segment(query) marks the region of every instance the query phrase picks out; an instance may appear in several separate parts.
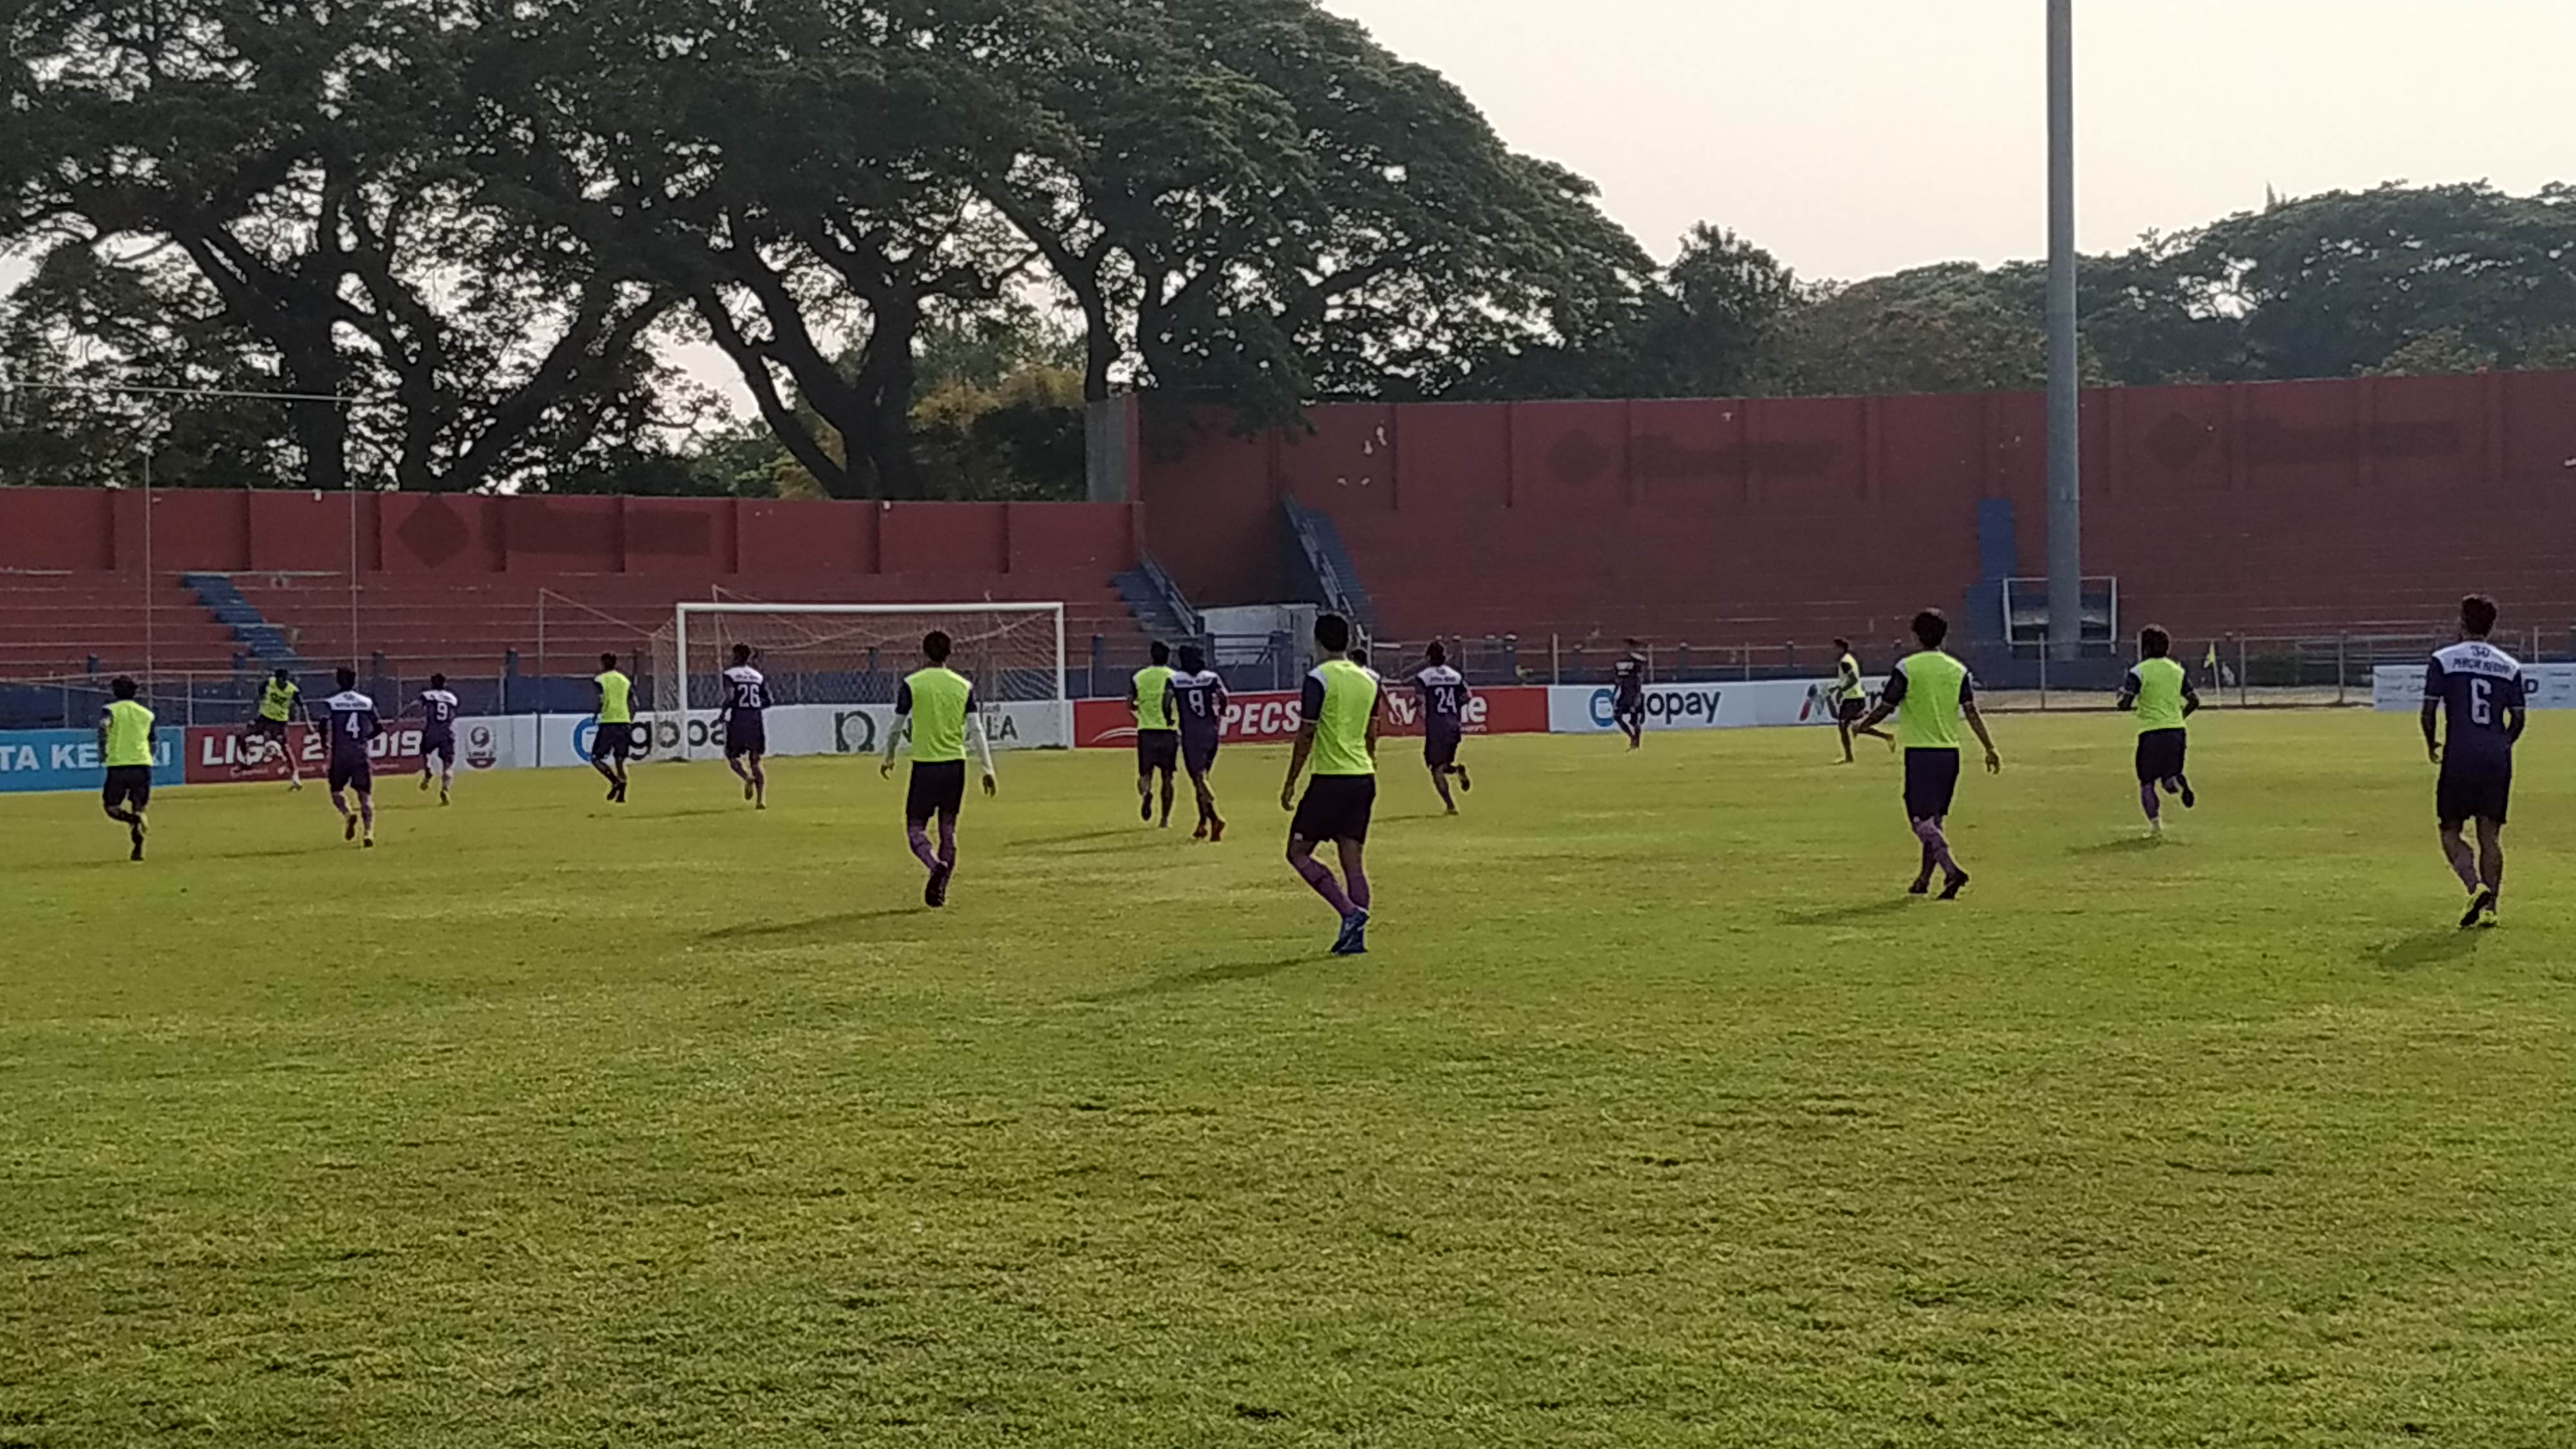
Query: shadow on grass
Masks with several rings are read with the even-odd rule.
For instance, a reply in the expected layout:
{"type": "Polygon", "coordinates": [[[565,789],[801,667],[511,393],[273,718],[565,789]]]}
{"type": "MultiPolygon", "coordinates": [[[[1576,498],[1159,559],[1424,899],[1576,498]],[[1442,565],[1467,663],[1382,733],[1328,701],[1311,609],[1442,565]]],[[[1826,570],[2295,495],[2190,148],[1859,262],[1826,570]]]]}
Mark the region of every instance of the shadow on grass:
{"type": "Polygon", "coordinates": [[[778,922],[760,925],[724,927],[702,933],[698,938],[702,943],[716,944],[749,940],[774,940],[804,938],[839,939],[839,932],[873,921],[929,914],[931,908],[918,904],[847,912],[798,921],[778,922]]]}
{"type": "MultiPolygon", "coordinates": [[[[1093,842],[1116,840],[1134,842],[1156,839],[1161,833],[1157,828],[1138,822],[1113,828],[1052,835],[1023,837],[1008,842],[1015,847],[1073,846],[1093,842]]],[[[1083,853],[1078,851],[1061,851],[1057,853],[1083,853]]]]}
{"type": "Polygon", "coordinates": [[[2067,854],[2074,856],[2117,856],[2148,852],[2164,848],[2168,842],[2154,835],[2132,835],[2090,844],[2068,847],[2067,854]]]}
{"type": "Polygon", "coordinates": [[[1331,959],[1320,949],[1262,962],[1223,962],[1168,975],[1081,999],[1093,1003],[1119,1002],[1193,990],[1202,987],[1262,979],[1302,965],[1322,965],[1331,959]]]}
{"type": "Polygon", "coordinates": [[[208,853],[200,858],[215,860],[245,860],[300,857],[336,851],[354,851],[361,848],[341,837],[336,826],[331,830],[331,838],[325,842],[208,853]]]}
{"type": "Polygon", "coordinates": [[[1912,908],[1922,898],[1902,894],[1859,903],[1810,911],[1782,913],[1780,920],[1783,925],[1806,927],[1827,927],[1847,925],[1863,920],[1900,913],[1912,908]]]}
{"type": "Polygon", "coordinates": [[[2467,957],[2476,951],[2484,933],[2476,929],[2443,928],[2425,931],[2382,944],[2363,953],[2363,961],[2391,971],[2410,971],[2439,966],[2467,957]]]}

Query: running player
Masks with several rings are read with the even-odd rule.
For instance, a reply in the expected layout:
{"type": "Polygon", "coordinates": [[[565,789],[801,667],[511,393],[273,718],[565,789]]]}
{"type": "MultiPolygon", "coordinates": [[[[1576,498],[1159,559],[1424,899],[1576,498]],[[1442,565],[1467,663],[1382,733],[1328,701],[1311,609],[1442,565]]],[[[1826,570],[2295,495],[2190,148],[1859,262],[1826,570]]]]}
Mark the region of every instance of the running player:
{"type": "Polygon", "coordinates": [[[1458,761],[1470,691],[1459,671],[1447,664],[1444,645],[1435,641],[1427,646],[1424,666],[1414,678],[1424,716],[1426,764],[1448,815],[1459,814],[1448,780],[1454,774],[1460,791],[1471,791],[1472,783],[1465,767],[1458,761]]]}
{"type": "Polygon", "coordinates": [[[1973,678],[1964,664],[1941,649],[1949,624],[1938,610],[1926,610],[1915,617],[1912,630],[1921,648],[1898,663],[1860,728],[1872,728],[1893,713],[1897,719],[1897,737],[1905,755],[1905,809],[1921,851],[1921,867],[1908,893],[1926,894],[1936,865],[1945,873],[1941,900],[1954,900],[1969,882],[1969,874],[1958,865],[1946,839],[1945,827],[1960,773],[1958,723],[1963,716],[1983,747],[1988,773],[1999,773],[2002,762],[1974,700],[1973,678]]]}
{"type": "Polygon", "coordinates": [[[1182,763],[1196,795],[1198,822],[1192,838],[1220,842],[1226,824],[1218,812],[1209,777],[1219,749],[1228,694],[1221,676],[1207,667],[1201,647],[1187,643],[1178,650],[1179,670],[1168,683],[1172,713],[1178,721],[1182,763]]]}
{"type": "Polygon", "coordinates": [[[113,698],[104,708],[98,728],[98,745],[106,768],[102,803],[109,818],[128,825],[131,850],[129,860],[142,861],[148,825],[146,816],[152,787],[155,713],[136,699],[137,685],[130,677],[118,676],[111,684],[113,698]]]}
{"type": "Polygon", "coordinates": [[[246,726],[237,747],[233,770],[237,775],[263,764],[272,751],[286,761],[290,772],[290,791],[301,791],[300,756],[290,745],[290,722],[298,706],[300,691],[289,669],[280,666],[263,688],[253,717],[246,726]]]}
{"type": "Polygon", "coordinates": [[[2187,732],[2184,721],[2202,706],[2185,667],[2170,657],[2171,639],[2167,630],[2150,624],[2139,632],[2140,662],[2127,673],[2115,704],[2122,710],[2134,710],[2138,731],[2135,761],[2141,805],[2153,834],[2162,836],[2160,791],[2178,795],[2185,810],[2196,806],[2196,794],[2186,776],[2187,732]]]}
{"type": "Polygon", "coordinates": [[[947,667],[952,642],[944,632],[932,631],[923,640],[924,667],[907,677],[898,688],[894,724],[889,728],[880,776],[890,775],[897,750],[908,729],[914,747],[905,814],[908,844],[928,872],[923,903],[934,908],[944,906],[957,859],[956,828],[964,797],[965,756],[970,743],[981,765],[983,792],[990,798],[998,789],[989,742],[977,716],[978,706],[970,681],[947,667]],[[934,814],[939,821],[939,842],[935,853],[925,829],[934,814]]]}
{"type": "Polygon", "coordinates": [[[594,681],[598,694],[591,758],[594,768],[610,783],[606,801],[625,804],[628,784],[626,765],[633,748],[632,680],[617,668],[617,657],[612,651],[600,655],[601,671],[594,681]]]}
{"type": "Polygon", "coordinates": [[[1614,665],[1613,719],[1618,728],[1628,736],[1632,750],[1640,748],[1646,716],[1645,689],[1647,666],[1641,641],[1631,638],[1626,641],[1627,654],[1614,665]]]}
{"type": "Polygon", "coordinates": [[[754,803],[757,810],[765,810],[765,711],[771,703],[763,673],[752,664],[752,650],[748,644],[736,644],[732,650],[732,663],[724,672],[726,721],[725,750],[728,767],[744,782],[744,798],[754,803]]]}
{"type": "Polygon", "coordinates": [[[1169,687],[1175,672],[1170,667],[1171,652],[1168,645],[1158,640],[1150,645],[1150,664],[1132,676],[1128,702],[1136,722],[1137,787],[1140,803],[1140,819],[1151,823],[1155,818],[1153,793],[1155,775],[1160,775],[1161,827],[1169,827],[1175,792],[1175,774],[1179,764],[1179,740],[1169,687]]]}
{"type": "Polygon", "coordinates": [[[433,672],[418,701],[424,720],[422,739],[423,771],[419,788],[427,791],[433,779],[432,760],[439,762],[435,773],[441,806],[449,805],[456,757],[454,726],[460,710],[459,698],[447,689],[444,674],[433,672]]]}
{"type": "Polygon", "coordinates": [[[1872,727],[1855,729],[1868,710],[1867,692],[1862,680],[1862,670],[1848,639],[1837,637],[1833,642],[1838,658],[1834,697],[1835,713],[1844,764],[1854,761],[1852,741],[1856,734],[1866,734],[1886,741],[1891,751],[1896,748],[1896,737],[1872,727]]]}
{"type": "Polygon", "coordinates": [[[2421,724],[2429,758],[2438,766],[2437,816],[2444,853],[2472,899],[2459,924],[2464,928],[2496,922],[2504,866],[2500,834],[2506,823],[2512,782],[2512,753],[2526,725],[2527,681],[2518,660],[2487,642],[2499,612],[2493,599],[2471,594],[2461,602],[2461,640],[2434,653],[2425,676],[2421,724]],[[2463,838],[2463,826],[2475,819],[2478,843],[2474,852],[2463,838]],[[2447,719],[2447,742],[2440,730],[2447,719]]]}
{"type": "Polygon", "coordinates": [[[344,839],[359,839],[363,822],[365,848],[373,848],[372,762],[368,746],[383,732],[373,699],[356,689],[356,670],[344,666],[336,671],[337,692],[325,701],[328,741],[328,787],[334,808],[345,817],[344,839]],[[353,789],[358,799],[358,812],[352,813],[344,795],[353,789]]]}
{"type": "Polygon", "coordinates": [[[1302,721],[1281,795],[1281,808],[1295,811],[1286,855],[1291,866],[1341,917],[1341,930],[1331,951],[1337,955],[1365,954],[1371,892],[1365,870],[1364,851],[1375,795],[1375,752],[1381,725],[1381,690],[1372,674],[1345,656],[1351,644],[1349,624],[1338,615],[1324,614],[1317,618],[1313,637],[1324,657],[1302,687],[1302,721]],[[1335,844],[1347,889],[1313,853],[1326,840],[1335,844]],[[1315,774],[1301,800],[1297,794],[1297,781],[1312,759],[1315,774]]]}

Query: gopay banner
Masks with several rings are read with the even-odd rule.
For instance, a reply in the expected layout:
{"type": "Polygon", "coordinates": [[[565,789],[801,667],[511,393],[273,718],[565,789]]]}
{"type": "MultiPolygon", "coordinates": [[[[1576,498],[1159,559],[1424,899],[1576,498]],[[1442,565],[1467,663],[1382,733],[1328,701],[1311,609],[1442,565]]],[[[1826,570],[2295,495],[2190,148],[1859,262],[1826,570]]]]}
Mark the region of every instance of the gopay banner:
{"type": "MultiPolygon", "coordinates": [[[[1645,728],[1653,730],[1771,727],[1832,722],[1831,680],[1768,680],[1756,681],[1647,685],[1644,691],[1645,728]]],[[[1549,688],[1549,728],[1552,733],[1603,733],[1617,729],[1614,688],[1603,686],[1556,686],[1549,688]]]]}
{"type": "MultiPolygon", "coordinates": [[[[2527,663],[2522,666],[2526,681],[2526,705],[2533,709],[2576,709],[2576,663],[2527,663]]],[[[2383,711],[2415,712],[2421,708],[2426,665],[2383,665],[2374,667],[2374,708],[2383,711]]]]}

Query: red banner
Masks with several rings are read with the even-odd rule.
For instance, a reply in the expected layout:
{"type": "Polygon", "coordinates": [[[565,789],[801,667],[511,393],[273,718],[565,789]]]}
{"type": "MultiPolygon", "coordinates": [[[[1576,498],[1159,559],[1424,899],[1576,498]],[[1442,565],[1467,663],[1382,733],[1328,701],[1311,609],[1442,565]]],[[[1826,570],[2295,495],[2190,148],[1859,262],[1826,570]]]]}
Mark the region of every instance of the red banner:
{"type": "MultiPolygon", "coordinates": [[[[1294,739],[1302,723],[1301,698],[1295,691],[1231,694],[1220,723],[1220,741],[1229,744],[1275,743],[1294,739]]],[[[1472,734],[1544,733],[1548,730],[1548,693],[1543,687],[1504,687],[1473,693],[1467,709],[1466,730],[1472,734]]],[[[1082,700],[1075,703],[1075,745],[1081,748],[1129,748],[1135,739],[1134,715],[1120,700],[1082,700]]],[[[1383,734],[1418,736],[1424,732],[1418,692],[1397,684],[1388,688],[1383,734]]]]}
{"type": "MultiPolygon", "coordinates": [[[[245,738],[239,728],[196,726],[185,730],[185,780],[190,783],[219,783],[233,781],[284,781],[290,776],[285,758],[269,750],[252,768],[236,771],[235,765],[244,755],[245,738]]],[[[373,767],[378,774],[416,772],[422,767],[421,728],[415,724],[393,724],[368,747],[373,767]]],[[[290,724],[285,747],[296,752],[303,777],[320,779],[327,771],[326,745],[307,724],[290,724]]]]}

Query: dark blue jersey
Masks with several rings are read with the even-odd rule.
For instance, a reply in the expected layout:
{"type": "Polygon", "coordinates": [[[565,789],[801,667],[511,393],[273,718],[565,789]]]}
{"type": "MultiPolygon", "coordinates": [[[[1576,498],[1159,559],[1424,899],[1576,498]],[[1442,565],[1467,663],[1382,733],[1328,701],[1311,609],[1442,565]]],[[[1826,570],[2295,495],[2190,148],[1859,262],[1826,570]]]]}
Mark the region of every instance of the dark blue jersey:
{"type": "Polygon", "coordinates": [[[1619,660],[1614,666],[1614,681],[1617,698],[1622,704],[1643,703],[1646,667],[1644,659],[1633,654],[1619,660]]]}
{"type": "Polygon", "coordinates": [[[419,694],[419,702],[424,720],[423,735],[425,741],[452,740],[454,724],[460,712],[460,703],[456,694],[444,689],[428,689],[419,694]]]}
{"type": "Polygon", "coordinates": [[[335,764],[362,765],[368,761],[370,743],[384,731],[371,697],[353,689],[333,694],[325,703],[330,758],[335,764]]]}
{"type": "Polygon", "coordinates": [[[2439,704],[2445,717],[2446,760],[2463,764],[2478,762],[2509,763],[2514,739],[2520,732],[2528,682],[2517,659],[2481,640],[2460,642],[2435,652],[2428,666],[2424,686],[2425,701],[2439,704]]]}
{"type": "Polygon", "coordinates": [[[1470,692],[1461,674],[1454,668],[1442,665],[1424,668],[1415,676],[1414,683],[1420,695],[1427,731],[1455,734],[1462,730],[1470,692]]]}
{"type": "Polygon", "coordinates": [[[728,667],[723,674],[723,707],[729,723],[761,724],[764,710],[772,703],[763,673],[747,664],[728,667]]]}
{"type": "Polygon", "coordinates": [[[1193,673],[1174,673],[1169,679],[1167,693],[1172,715],[1185,739],[1199,741],[1215,741],[1221,733],[1228,693],[1221,677],[1211,669],[1193,673]]]}

